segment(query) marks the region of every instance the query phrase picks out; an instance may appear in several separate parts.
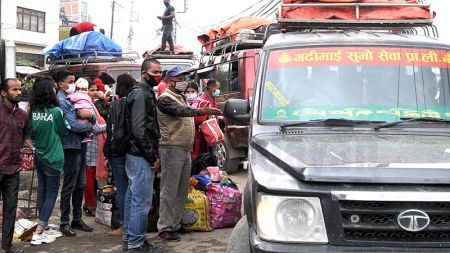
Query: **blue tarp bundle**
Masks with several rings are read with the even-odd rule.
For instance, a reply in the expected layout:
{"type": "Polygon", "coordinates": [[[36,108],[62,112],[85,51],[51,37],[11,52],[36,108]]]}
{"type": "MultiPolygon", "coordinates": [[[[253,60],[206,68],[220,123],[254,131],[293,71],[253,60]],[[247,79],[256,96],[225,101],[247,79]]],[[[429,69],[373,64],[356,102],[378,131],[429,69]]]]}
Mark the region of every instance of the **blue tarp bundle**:
{"type": "Polygon", "coordinates": [[[95,31],[86,32],[69,38],[61,41],[52,47],[48,47],[43,50],[43,54],[47,56],[54,55],[57,59],[61,59],[64,54],[64,58],[78,57],[78,54],[81,54],[81,57],[94,56],[95,54],[91,52],[89,54],[87,51],[110,52],[108,53],[102,53],[97,55],[106,56],[121,56],[122,50],[120,46],[113,41],[108,38],[104,35],[100,33],[95,31]],[[83,52],[87,52],[87,53],[81,53],[83,52]]]}

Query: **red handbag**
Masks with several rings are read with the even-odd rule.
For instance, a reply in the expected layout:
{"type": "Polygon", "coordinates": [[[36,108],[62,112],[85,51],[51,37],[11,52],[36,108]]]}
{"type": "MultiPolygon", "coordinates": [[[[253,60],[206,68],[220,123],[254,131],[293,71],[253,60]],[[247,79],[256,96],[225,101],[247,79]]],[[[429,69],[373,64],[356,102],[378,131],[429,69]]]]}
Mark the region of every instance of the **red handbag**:
{"type": "Polygon", "coordinates": [[[223,133],[219,126],[217,119],[215,117],[211,117],[211,118],[207,120],[200,124],[200,129],[206,141],[208,146],[220,143],[223,141],[224,137],[223,133]]]}
{"type": "Polygon", "coordinates": [[[32,149],[28,148],[22,148],[20,152],[21,165],[20,168],[21,171],[29,171],[34,169],[34,153],[32,149]]]}

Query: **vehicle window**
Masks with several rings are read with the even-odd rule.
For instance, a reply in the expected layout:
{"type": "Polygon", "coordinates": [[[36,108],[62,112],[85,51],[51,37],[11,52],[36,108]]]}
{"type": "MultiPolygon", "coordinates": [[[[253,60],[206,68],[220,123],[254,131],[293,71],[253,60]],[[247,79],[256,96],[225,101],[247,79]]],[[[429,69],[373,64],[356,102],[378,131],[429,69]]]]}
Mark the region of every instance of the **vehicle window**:
{"type": "MultiPolygon", "coordinates": [[[[138,68],[130,70],[131,69],[124,69],[110,70],[106,72],[114,78],[114,80],[117,80],[117,77],[122,74],[127,73],[131,75],[134,79],[139,80],[141,79],[141,73],[139,68],[138,68]]],[[[115,95],[116,87],[115,83],[114,85],[113,83],[112,90],[112,94],[115,95]]]]}
{"type": "Polygon", "coordinates": [[[221,91],[221,93],[225,94],[230,92],[230,81],[229,77],[230,71],[230,65],[229,63],[225,63],[218,66],[218,79],[221,85],[220,89],[221,91]]]}
{"type": "Polygon", "coordinates": [[[299,121],[332,118],[343,118],[357,120],[390,121],[397,121],[402,117],[432,117],[446,119],[450,119],[450,98],[448,72],[448,63],[450,63],[450,52],[430,49],[394,48],[344,48],[295,49],[271,52],[269,56],[262,97],[261,116],[262,121],[299,121]]]}
{"type": "Polygon", "coordinates": [[[239,77],[238,68],[238,63],[237,61],[229,63],[231,67],[230,72],[230,82],[229,89],[230,87],[230,92],[236,92],[240,91],[239,77]]]}
{"type": "Polygon", "coordinates": [[[225,94],[234,92],[238,92],[240,89],[239,82],[238,67],[238,63],[237,61],[229,63],[226,63],[219,65],[218,70],[219,70],[218,79],[221,84],[221,92],[225,94]]]}
{"type": "Polygon", "coordinates": [[[209,79],[213,79],[214,78],[215,68],[211,68],[209,71],[205,71],[205,72],[198,73],[198,77],[199,85],[200,92],[202,92],[206,90],[206,84],[209,79]]]}
{"type": "Polygon", "coordinates": [[[179,67],[183,70],[185,70],[192,66],[188,64],[163,64],[165,63],[161,64],[161,67],[163,71],[168,70],[169,70],[175,67],[179,67]]]}
{"type": "Polygon", "coordinates": [[[117,79],[117,77],[122,74],[127,73],[131,75],[134,79],[139,80],[141,79],[141,76],[140,69],[137,68],[132,70],[128,69],[110,70],[107,73],[112,76],[116,81],[117,79]]]}

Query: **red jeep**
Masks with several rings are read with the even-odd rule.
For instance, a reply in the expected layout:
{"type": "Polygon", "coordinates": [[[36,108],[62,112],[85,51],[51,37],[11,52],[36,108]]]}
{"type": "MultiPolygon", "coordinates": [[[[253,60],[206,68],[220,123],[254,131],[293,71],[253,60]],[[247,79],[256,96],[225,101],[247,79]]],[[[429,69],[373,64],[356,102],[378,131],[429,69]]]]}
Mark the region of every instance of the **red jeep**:
{"type": "MultiPolygon", "coordinates": [[[[202,55],[199,68],[192,70],[190,78],[200,84],[200,89],[204,91],[206,82],[210,79],[217,79],[221,84],[221,95],[216,98],[219,109],[223,110],[224,104],[231,98],[238,98],[252,101],[253,89],[260,52],[263,40],[255,40],[249,41],[242,39],[226,43],[220,42],[229,38],[224,36],[224,38],[210,42],[219,45],[209,50],[202,50],[202,55]]],[[[220,117],[220,123],[221,127],[225,134],[224,142],[218,146],[218,159],[219,167],[229,173],[232,173],[237,171],[241,162],[247,158],[248,144],[248,124],[242,124],[225,117],[220,117]]]]}

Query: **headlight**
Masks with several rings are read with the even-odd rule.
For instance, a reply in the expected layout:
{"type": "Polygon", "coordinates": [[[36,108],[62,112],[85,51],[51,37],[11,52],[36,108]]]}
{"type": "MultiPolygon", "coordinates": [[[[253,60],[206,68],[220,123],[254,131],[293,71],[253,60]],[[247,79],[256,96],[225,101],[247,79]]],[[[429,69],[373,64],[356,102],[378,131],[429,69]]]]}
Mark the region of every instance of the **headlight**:
{"type": "Polygon", "coordinates": [[[297,243],[295,242],[327,243],[328,241],[321,205],[319,198],[311,197],[284,197],[260,194],[257,209],[257,233],[262,239],[270,241],[288,242],[297,243]]]}

